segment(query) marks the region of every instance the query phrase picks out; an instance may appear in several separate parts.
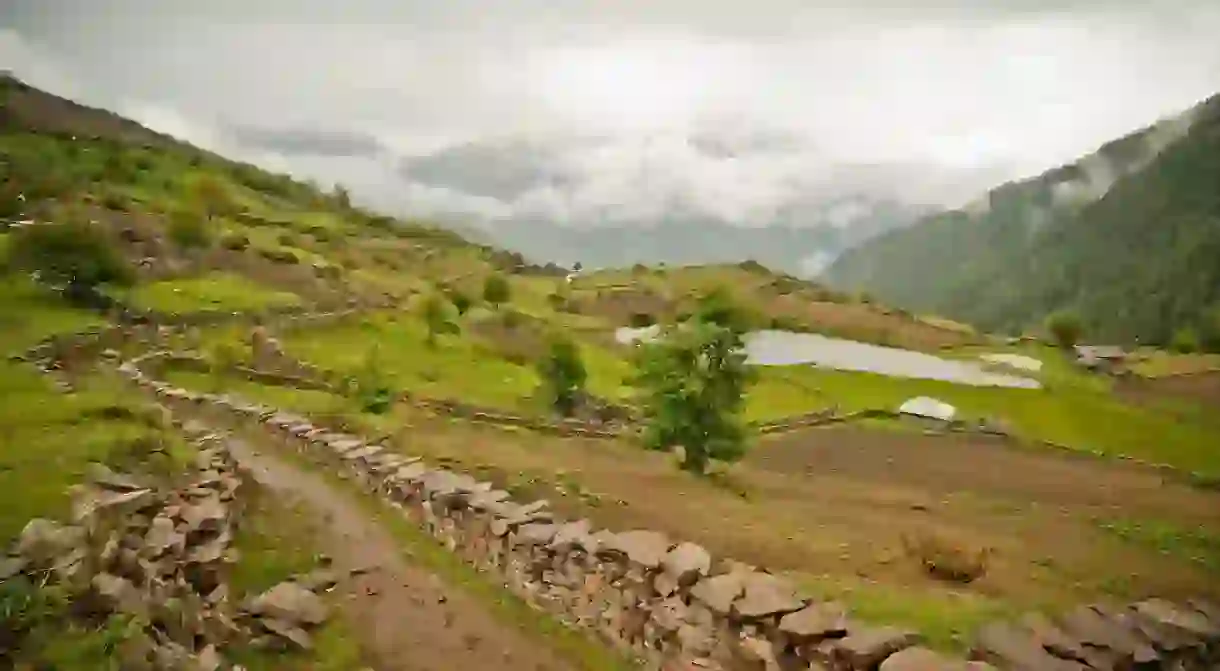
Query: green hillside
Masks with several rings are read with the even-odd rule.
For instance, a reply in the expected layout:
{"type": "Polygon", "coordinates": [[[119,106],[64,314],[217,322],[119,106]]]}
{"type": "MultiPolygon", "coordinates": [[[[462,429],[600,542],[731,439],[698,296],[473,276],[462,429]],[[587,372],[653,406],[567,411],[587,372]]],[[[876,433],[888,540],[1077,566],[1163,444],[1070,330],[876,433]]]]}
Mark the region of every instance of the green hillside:
{"type": "Polygon", "coordinates": [[[870,293],[905,308],[943,314],[991,330],[1018,331],[1035,327],[1052,310],[1073,310],[1083,318],[1088,339],[1168,344],[1178,332],[1192,331],[1213,342],[1220,334],[1220,135],[1220,97],[1212,97],[1180,118],[1166,121],[1110,143],[1072,165],[1061,167],[1029,180],[1004,185],[989,192],[979,206],[932,216],[909,228],[887,233],[842,255],[824,275],[833,284],[870,293]]]}

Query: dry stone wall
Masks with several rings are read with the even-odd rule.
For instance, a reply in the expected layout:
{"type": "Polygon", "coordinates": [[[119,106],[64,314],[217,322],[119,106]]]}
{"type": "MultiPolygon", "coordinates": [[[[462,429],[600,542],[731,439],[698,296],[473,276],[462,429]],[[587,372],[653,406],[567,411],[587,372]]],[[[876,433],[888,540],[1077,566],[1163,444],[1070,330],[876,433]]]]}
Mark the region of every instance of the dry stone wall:
{"type": "Polygon", "coordinates": [[[1149,669],[1206,670],[1220,665],[1220,606],[1202,601],[1175,604],[1152,598],[1127,607],[1083,606],[1053,621],[1032,615],[1018,622],[993,624],[980,630],[970,661],[948,657],[921,646],[920,634],[903,628],[866,625],[851,618],[840,603],[812,601],[783,577],[727,559],[714,558],[702,547],[649,530],[596,530],[588,520],[565,521],[556,517],[545,500],[519,504],[490,484],[369,443],[357,436],[336,432],[301,417],[224,395],[198,394],[146,377],[135,360],[119,367],[126,376],[170,404],[188,411],[214,413],[244,421],[294,449],[318,454],[374,491],[467,562],[502,579],[509,590],[569,624],[592,630],[609,642],[646,661],[648,668],[782,671],[801,669],[916,671],[1002,668],[1017,670],[1149,669]]]}

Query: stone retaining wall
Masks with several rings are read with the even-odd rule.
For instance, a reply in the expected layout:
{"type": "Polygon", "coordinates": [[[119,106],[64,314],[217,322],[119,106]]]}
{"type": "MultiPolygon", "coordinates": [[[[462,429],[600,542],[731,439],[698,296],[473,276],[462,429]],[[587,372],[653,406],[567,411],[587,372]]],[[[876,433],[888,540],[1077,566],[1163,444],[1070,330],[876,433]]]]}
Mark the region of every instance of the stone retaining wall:
{"type": "Polygon", "coordinates": [[[357,478],[467,562],[502,579],[510,591],[572,625],[587,628],[656,669],[724,669],[728,671],[782,671],[800,669],[910,671],[1002,668],[1015,670],[1140,669],[1206,670],[1220,665],[1220,606],[1202,601],[1174,604],[1153,598],[1125,607],[1083,606],[1053,621],[1033,614],[1016,623],[995,623],[980,630],[969,661],[946,657],[921,647],[918,633],[899,628],[868,626],[853,620],[839,603],[811,601],[784,578],[731,560],[713,558],[702,547],[648,530],[595,530],[588,520],[564,521],[555,517],[545,500],[521,505],[490,484],[369,444],[356,436],[333,432],[306,419],[226,396],[194,393],[148,378],[133,360],[119,368],[131,380],[184,410],[235,418],[270,435],[292,449],[318,455],[357,478]]]}

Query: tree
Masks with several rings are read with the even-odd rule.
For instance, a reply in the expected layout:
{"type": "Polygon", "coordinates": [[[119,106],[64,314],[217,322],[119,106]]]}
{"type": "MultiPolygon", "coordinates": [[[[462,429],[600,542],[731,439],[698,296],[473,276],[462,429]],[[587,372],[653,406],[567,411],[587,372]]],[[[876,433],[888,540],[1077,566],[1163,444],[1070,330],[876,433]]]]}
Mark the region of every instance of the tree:
{"type": "Polygon", "coordinates": [[[463,315],[472,307],[473,303],[472,299],[466,294],[460,291],[453,291],[450,296],[450,300],[457,311],[459,315],[463,315]]]}
{"type": "Polygon", "coordinates": [[[752,377],[745,363],[741,330],[713,322],[692,319],[683,324],[667,329],[660,338],[640,346],[636,384],[641,392],[647,425],[644,435],[645,444],[655,450],[681,446],[684,452],[682,468],[693,473],[704,473],[710,459],[730,461],[740,458],[744,451],[746,435],[740,417],[745,390],[752,377]]]}
{"type": "Polygon", "coordinates": [[[577,345],[569,339],[562,337],[557,337],[551,342],[548,354],[538,363],[538,370],[542,383],[542,390],[549,405],[564,416],[570,416],[574,411],[585,386],[587,375],[577,345]]]}
{"type": "Polygon", "coordinates": [[[1083,331],[1083,325],[1080,318],[1076,313],[1067,311],[1060,311],[1047,316],[1045,328],[1057,345],[1065,349],[1073,347],[1079,340],[1083,331]]]}
{"type": "Polygon", "coordinates": [[[423,314],[427,331],[426,341],[429,347],[435,347],[437,336],[458,331],[456,323],[451,320],[449,311],[450,305],[440,293],[432,293],[425,301],[423,308],[423,314]]]}
{"type": "Polygon", "coordinates": [[[197,177],[191,185],[191,197],[198,205],[205,218],[209,220],[215,217],[230,214],[235,207],[226,186],[214,175],[205,174],[197,177]]]}
{"type": "Polygon", "coordinates": [[[485,279],[483,290],[483,299],[497,308],[501,304],[509,301],[511,290],[508,281],[502,276],[498,274],[492,274],[485,279]]]}
{"type": "Polygon", "coordinates": [[[341,184],[335,184],[333,190],[332,195],[338,207],[342,210],[346,211],[351,209],[351,203],[350,194],[346,187],[341,184]]]}
{"type": "Polygon", "coordinates": [[[1170,345],[1172,350],[1179,353],[1187,354],[1194,353],[1200,350],[1200,337],[1197,331],[1190,327],[1184,327],[1175,331],[1170,345]]]}
{"type": "Polygon", "coordinates": [[[65,293],[69,298],[82,295],[79,291],[91,292],[101,285],[127,286],[134,281],[134,273],[122,257],[115,243],[99,227],[77,219],[70,218],[64,222],[23,227],[12,233],[9,248],[10,263],[15,269],[38,273],[41,279],[53,284],[66,285],[65,293]]]}
{"type": "Polygon", "coordinates": [[[172,213],[167,231],[170,238],[176,246],[183,250],[194,250],[207,248],[212,244],[213,236],[211,231],[204,220],[198,214],[185,210],[179,210],[172,213]]]}

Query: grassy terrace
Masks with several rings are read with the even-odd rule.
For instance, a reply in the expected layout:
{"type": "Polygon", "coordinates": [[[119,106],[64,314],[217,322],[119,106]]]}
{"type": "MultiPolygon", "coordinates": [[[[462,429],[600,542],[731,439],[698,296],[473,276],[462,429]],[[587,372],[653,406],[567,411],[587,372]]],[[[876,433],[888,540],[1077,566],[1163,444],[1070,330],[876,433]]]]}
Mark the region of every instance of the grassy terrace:
{"type": "Polygon", "coordinates": [[[255,312],[271,308],[279,308],[301,305],[301,297],[289,292],[272,290],[233,273],[213,272],[203,276],[160,281],[137,286],[124,296],[136,307],[164,313],[177,314],[215,310],[242,312],[255,312]]]}

